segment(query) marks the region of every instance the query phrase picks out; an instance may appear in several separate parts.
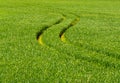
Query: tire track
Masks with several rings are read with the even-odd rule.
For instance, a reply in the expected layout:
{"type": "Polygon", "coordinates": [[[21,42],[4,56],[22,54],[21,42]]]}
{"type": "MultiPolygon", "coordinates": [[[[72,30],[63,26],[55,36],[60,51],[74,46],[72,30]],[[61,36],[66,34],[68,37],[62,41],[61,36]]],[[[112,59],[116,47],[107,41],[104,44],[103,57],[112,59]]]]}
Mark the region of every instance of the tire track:
{"type": "Polygon", "coordinates": [[[54,24],[43,27],[39,32],[37,32],[36,38],[41,45],[45,45],[44,44],[42,41],[42,35],[44,32],[45,31],[49,28],[55,25],[59,24],[65,19],[65,15],[62,15],[63,17],[59,19],[59,20],[54,23],[54,24]]]}
{"type": "MultiPolygon", "coordinates": [[[[107,56],[118,59],[120,59],[120,54],[111,52],[105,50],[101,50],[101,49],[90,46],[86,45],[82,45],[82,47],[91,51],[97,52],[97,53],[106,55],[107,56]]],[[[66,39],[65,34],[66,31],[70,28],[78,23],[80,19],[79,18],[80,16],[74,14],[74,13],[70,13],[76,16],[77,18],[71,22],[72,23],[67,26],[69,27],[64,28],[60,33],[60,35],[59,35],[62,42],[66,42],[67,40],[67,43],[72,44],[76,46],[79,46],[77,45],[76,45],[71,42],[69,41],[71,40],[66,39]]]]}
{"type": "MultiPolygon", "coordinates": [[[[80,58],[84,60],[88,60],[86,61],[91,62],[91,60],[96,63],[96,62],[105,66],[106,67],[110,66],[108,67],[110,67],[119,69],[120,67],[119,68],[120,64],[118,63],[117,65],[115,61],[115,63],[110,60],[111,61],[105,60],[100,60],[96,58],[92,57],[93,58],[86,57],[86,55],[84,56],[79,56],[81,57],[75,56],[76,58],[80,58]]],[[[109,53],[111,52],[101,50],[96,48],[96,49],[93,47],[85,47],[85,49],[95,52],[98,54],[102,55],[106,55],[108,59],[110,57],[114,58],[113,59],[113,60],[117,60],[119,62],[118,58],[119,59],[120,59],[120,55],[119,54],[109,53]]],[[[68,26],[69,27],[64,28],[60,33],[59,35],[62,42],[65,42],[68,41],[66,42],[72,45],[73,45],[75,44],[71,44],[71,42],[66,40],[65,36],[64,35],[67,30],[79,22],[79,19],[76,19],[72,21],[68,26]]],[[[80,17],[78,15],[75,16],[80,17]]],[[[75,45],[76,46],[78,47],[79,46],[75,45]]],[[[69,53],[68,54],[69,56],[69,53]]]]}
{"type": "MultiPolygon", "coordinates": [[[[61,29],[60,29],[55,33],[54,33],[55,28],[59,26],[59,25],[55,27],[52,27],[52,25],[46,28],[47,29],[44,29],[40,31],[41,33],[38,38],[39,40],[40,38],[41,44],[42,46],[43,44],[42,39],[42,35],[45,31],[45,34],[49,34],[49,32],[52,32],[53,32],[53,36],[59,40],[60,37],[60,40],[63,42],[57,42],[56,41],[56,40],[52,43],[51,44],[47,42],[45,42],[47,46],[47,47],[52,48],[59,52],[63,54],[65,54],[69,56],[70,54],[70,56],[75,58],[76,59],[85,60],[85,61],[100,65],[101,65],[107,68],[112,68],[119,69],[120,67],[119,61],[118,60],[114,62],[112,62],[116,59],[113,59],[107,60],[108,57],[103,56],[105,55],[94,56],[97,55],[93,53],[95,52],[90,51],[90,54],[89,54],[82,52],[84,50],[80,49],[78,48],[80,47],[77,47],[71,44],[67,44],[63,43],[65,44],[61,43],[64,42],[66,42],[64,35],[67,30],[71,27],[78,23],[79,21],[79,19],[77,18],[75,19],[71,22],[64,28],[65,25],[59,27],[61,27],[61,29]],[[55,46],[58,46],[53,44],[55,43],[59,43],[59,46],[57,47],[55,46]],[[51,27],[52,30],[49,31],[49,28],[51,27]],[[70,51],[69,49],[73,48],[71,49],[74,49],[70,51]],[[118,64],[115,63],[119,62],[118,63],[118,64]],[[58,36],[56,35],[59,34],[58,36]],[[101,58],[103,57],[104,59],[101,58]],[[48,28],[48,31],[47,30],[48,28]]],[[[62,21],[58,22],[57,21],[54,25],[55,25],[60,24],[62,21]]],[[[49,37],[52,37],[50,36],[47,38],[53,40],[54,38],[53,39],[49,37]]],[[[87,51],[84,52],[89,52],[88,48],[87,51]]]]}
{"type": "Polygon", "coordinates": [[[60,39],[62,40],[60,41],[66,42],[64,35],[67,30],[78,23],[80,19],[78,18],[77,18],[71,22],[67,27],[62,30],[61,31],[59,35],[60,39]]]}
{"type": "MultiPolygon", "coordinates": [[[[104,54],[105,56],[108,56],[113,58],[115,58],[120,60],[120,54],[108,51],[107,49],[106,50],[103,50],[99,48],[97,48],[89,45],[81,44],[82,45],[74,44],[72,42],[71,43],[69,39],[65,37],[65,33],[66,31],[60,37],[62,41],[63,42],[65,43],[67,41],[67,43],[71,44],[76,46],[79,47],[79,46],[85,49],[89,50],[94,52],[96,52],[100,54],[104,54]]],[[[67,30],[67,29],[66,29],[67,30]]]]}

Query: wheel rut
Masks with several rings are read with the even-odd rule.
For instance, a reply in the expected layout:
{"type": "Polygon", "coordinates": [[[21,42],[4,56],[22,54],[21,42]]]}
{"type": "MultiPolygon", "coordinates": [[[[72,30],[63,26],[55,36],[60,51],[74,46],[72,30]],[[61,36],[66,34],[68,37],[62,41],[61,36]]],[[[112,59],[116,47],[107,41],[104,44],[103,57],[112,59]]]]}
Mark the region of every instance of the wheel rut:
{"type": "MultiPolygon", "coordinates": [[[[59,52],[65,54],[69,55],[67,56],[72,56],[76,58],[74,59],[81,59],[86,61],[91,62],[95,64],[98,64],[104,66],[104,67],[113,68],[119,69],[120,65],[120,63],[119,65],[120,61],[115,59],[116,58],[112,58],[108,60],[109,57],[107,57],[103,54],[99,54],[99,56],[95,56],[97,55],[94,53],[98,51],[92,51],[92,50],[90,51],[89,49],[85,49],[85,51],[77,46],[70,44],[66,43],[62,43],[67,41],[64,39],[66,39],[64,35],[66,31],[70,28],[71,28],[79,22],[79,18],[78,17],[75,19],[70,20],[70,22],[67,22],[63,20],[65,19],[61,18],[60,20],[49,26],[45,27],[42,29],[40,31],[37,35],[37,39],[41,45],[45,45],[44,44],[48,47],[54,49],[59,52]],[[43,43],[42,37],[44,38],[44,42],[43,43]],[[65,25],[64,24],[64,22],[66,22],[65,25]],[[63,22],[63,25],[60,24],[62,24],[63,22]],[[71,50],[72,49],[74,50],[71,50]],[[87,53],[88,52],[90,53],[87,53]],[[119,64],[116,64],[117,63],[119,64]]],[[[66,19],[65,20],[66,20],[70,19],[68,18],[66,19]]]]}
{"type": "Polygon", "coordinates": [[[64,14],[62,18],[61,18],[51,25],[44,26],[39,32],[37,32],[36,38],[41,45],[44,45],[44,42],[42,40],[42,35],[44,32],[45,31],[49,28],[53,26],[61,23],[65,18],[64,14]]]}
{"type": "Polygon", "coordinates": [[[72,21],[69,25],[62,30],[61,31],[59,35],[59,36],[61,40],[61,41],[65,42],[65,38],[64,35],[67,30],[78,23],[80,19],[78,18],[76,18],[76,19],[72,21]]]}

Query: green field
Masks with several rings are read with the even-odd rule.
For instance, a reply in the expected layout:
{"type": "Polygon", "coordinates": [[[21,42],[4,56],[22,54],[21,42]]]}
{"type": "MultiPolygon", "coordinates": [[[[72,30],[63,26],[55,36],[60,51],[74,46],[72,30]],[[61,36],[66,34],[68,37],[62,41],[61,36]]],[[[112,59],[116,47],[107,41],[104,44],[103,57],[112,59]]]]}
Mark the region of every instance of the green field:
{"type": "Polygon", "coordinates": [[[0,83],[120,83],[120,0],[0,0],[0,83]]]}

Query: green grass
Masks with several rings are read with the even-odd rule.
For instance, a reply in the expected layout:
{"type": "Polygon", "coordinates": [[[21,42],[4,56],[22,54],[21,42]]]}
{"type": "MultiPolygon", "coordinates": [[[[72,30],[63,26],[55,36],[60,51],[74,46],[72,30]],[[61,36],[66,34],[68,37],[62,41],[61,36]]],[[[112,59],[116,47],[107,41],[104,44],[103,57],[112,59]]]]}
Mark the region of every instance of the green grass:
{"type": "Polygon", "coordinates": [[[69,0],[21,0],[0,0],[0,83],[48,83],[107,83],[120,83],[120,74],[119,76],[120,70],[120,16],[120,1],[118,0],[69,0]]]}

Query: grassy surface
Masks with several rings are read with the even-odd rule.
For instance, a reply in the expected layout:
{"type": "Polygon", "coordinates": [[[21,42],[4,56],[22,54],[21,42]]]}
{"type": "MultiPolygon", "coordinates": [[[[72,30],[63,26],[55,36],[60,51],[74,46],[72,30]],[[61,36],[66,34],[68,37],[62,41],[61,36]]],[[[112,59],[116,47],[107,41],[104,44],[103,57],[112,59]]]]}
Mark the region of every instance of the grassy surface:
{"type": "Polygon", "coordinates": [[[17,0],[0,0],[0,82],[5,83],[18,83],[16,82],[25,83],[66,83],[66,82],[71,83],[120,83],[120,74],[119,76],[120,70],[120,27],[120,1],[118,0],[70,0],[72,1],[66,0],[21,0],[23,1],[17,0]]]}

